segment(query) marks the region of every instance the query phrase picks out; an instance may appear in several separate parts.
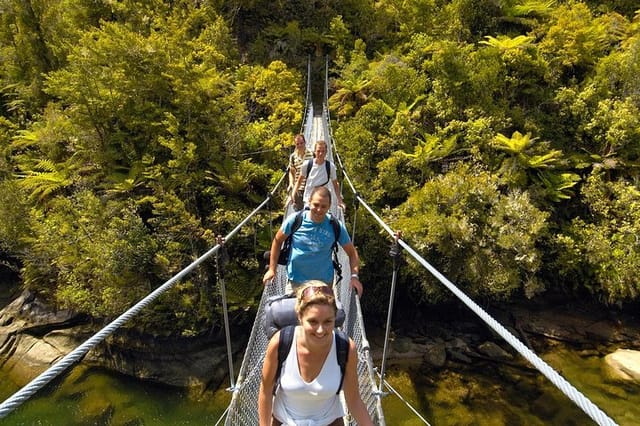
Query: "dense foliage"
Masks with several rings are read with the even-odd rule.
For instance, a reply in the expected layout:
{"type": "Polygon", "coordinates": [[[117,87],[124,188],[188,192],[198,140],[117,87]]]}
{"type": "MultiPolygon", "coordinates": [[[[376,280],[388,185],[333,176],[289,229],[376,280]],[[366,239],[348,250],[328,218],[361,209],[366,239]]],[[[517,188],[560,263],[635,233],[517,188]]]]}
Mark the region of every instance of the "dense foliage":
{"type": "MultiPolygon", "coordinates": [[[[640,16],[634,1],[441,0],[332,0],[320,2],[105,0],[0,0],[0,260],[3,266],[20,272],[25,286],[59,305],[103,318],[112,318],[215,245],[215,235],[228,232],[264,197],[281,175],[293,135],[300,127],[303,112],[307,57],[321,64],[327,54],[331,60],[330,105],[336,142],[356,187],[423,256],[472,295],[495,301],[558,290],[614,303],[638,299],[640,270],[638,169],[640,153],[640,16]]],[[[218,270],[213,260],[179,284],[143,317],[160,333],[200,334],[219,325],[218,270]]],[[[260,291],[261,253],[270,245],[269,214],[262,214],[230,244],[225,276],[234,311],[240,315],[260,291]]],[[[385,291],[388,275],[379,259],[386,240],[369,225],[358,239],[372,308],[385,291]]],[[[403,279],[425,300],[434,302],[451,297],[435,280],[411,262],[403,279]]]]}

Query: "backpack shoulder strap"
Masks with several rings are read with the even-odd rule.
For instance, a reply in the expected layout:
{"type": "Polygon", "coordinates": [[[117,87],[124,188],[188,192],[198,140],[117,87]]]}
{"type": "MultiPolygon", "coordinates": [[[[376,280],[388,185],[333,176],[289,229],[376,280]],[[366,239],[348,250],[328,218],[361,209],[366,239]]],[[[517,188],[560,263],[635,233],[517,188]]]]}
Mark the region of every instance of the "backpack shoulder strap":
{"type": "Polygon", "coordinates": [[[313,157],[312,159],[306,160],[306,172],[305,177],[308,178],[313,165],[313,157]]]}
{"type": "Polygon", "coordinates": [[[342,388],[349,352],[349,338],[346,333],[340,330],[336,329],[335,332],[336,352],[337,360],[341,373],[341,378],[339,386],[336,394],[338,394],[342,388]]]}
{"type": "Polygon", "coordinates": [[[292,344],[295,330],[295,325],[291,325],[285,327],[280,330],[278,350],[278,360],[276,374],[274,379],[274,383],[273,394],[275,395],[278,386],[279,386],[282,367],[291,349],[292,344]]]}
{"type": "Polygon", "coordinates": [[[329,220],[334,232],[334,244],[337,244],[339,240],[341,232],[341,228],[340,225],[336,219],[332,214],[329,219],[329,220]]]}
{"type": "Polygon", "coordinates": [[[291,228],[291,231],[290,236],[291,236],[300,228],[303,218],[303,216],[304,210],[302,210],[297,213],[291,228]]]}
{"type": "Polygon", "coordinates": [[[336,218],[331,215],[329,221],[333,229],[334,233],[334,241],[332,245],[332,260],[333,266],[337,276],[336,284],[342,280],[342,266],[340,263],[338,256],[338,245],[341,232],[341,227],[336,218]]]}
{"type": "Polygon", "coordinates": [[[283,265],[287,265],[290,255],[293,235],[296,231],[301,225],[303,219],[302,215],[305,210],[300,210],[296,215],[293,223],[292,224],[290,233],[287,236],[281,247],[280,254],[278,260],[278,264],[283,265]]]}
{"type": "Polygon", "coordinates": [[[331,181],[331,177],[330,170],[331,172],[330,166],[331,168],[331,163],[329,160],[325,160],[325,164],[326,176],[327,180],[319,186],[323,186],[330,182],[331,181]]]}

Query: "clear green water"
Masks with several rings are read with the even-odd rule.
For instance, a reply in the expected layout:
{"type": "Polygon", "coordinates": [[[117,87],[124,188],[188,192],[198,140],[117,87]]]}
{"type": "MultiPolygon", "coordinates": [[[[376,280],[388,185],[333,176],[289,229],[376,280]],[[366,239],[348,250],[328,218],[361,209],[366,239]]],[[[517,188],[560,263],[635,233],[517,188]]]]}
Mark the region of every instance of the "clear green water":
{"type": "MultiPolygon", "coordinates": [[[[546,378],[536,371],[496,364],[487,364],[475,371],[445,371],[425,373],[416,368],[395,369],[389,377],[390,384],[432,425],[586,425],[597,424],[546,378]]],[[[640,426],[640,384],[607,383],[602,376],[602,357],[595,355],[587,356],[567,347],[557,346],[540,356],[580,392],[621,426],[640,426]]],[[[387,424],[408,426],[425,424],[406,409],[406,405],[396,397],[391,395],[386,397],[383,403],[387,424]]]]}
{"type": "MultiPolygon", "coordinates": [[[[582,425],[595,424],[581,410],[545,378],[536,372],[521,368],[495,364],[487,364],[475,371],[452,371],[426,372],[418,366],[389,367],[387,379],[396,390],[433,425],[582,425]]],[[[121,376],[77,366],[63,379],[49,386],[0,422],[3,425],[214,425],[219,419],[230,400],[230,394],[223,389],[209,392],[195,398],[180,390],[140,382],[121,376]]],[[[601,373],[601,358],[597,356],[582,356],[576,351],[559,346],[542,357],[588,398],[621,425],[640,425],[640,385],[616,385],[604,382],[601,373]]],[[[391,426],[406,426],[423,424],[396,395],[388,395],[383,402],[387,424],[391,426]]],[[[0,372],[0,399],[4,400],[19,388],[9,380],[0,372]]]]}
{"type": "MultiPolygon", "coordinates": [[[[61,382],[51,384],[4,419],[0,421],[2,425],[174,425],[214,425],[229,404],[230,396],[225,390],[206,393],[199,398],[190,397],[185,391],[141,382],[122,376],[95,369],[89,369],[79,366],[73,369],[61,382]]],[[[19,388],[0,375],[0,398],[4,399],[12,394],[19,388]]]]}

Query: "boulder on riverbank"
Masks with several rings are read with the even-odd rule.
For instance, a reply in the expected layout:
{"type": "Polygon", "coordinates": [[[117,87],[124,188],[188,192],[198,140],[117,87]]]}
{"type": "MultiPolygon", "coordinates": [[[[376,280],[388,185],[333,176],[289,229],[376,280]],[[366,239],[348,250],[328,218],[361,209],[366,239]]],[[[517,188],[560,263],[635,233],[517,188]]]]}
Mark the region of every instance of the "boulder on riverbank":
{"type": "Polygon", "coordinates": [[[640,384],[640,351],[625,349],[619,349],[605,356],[604,360],[605,370],[607,377],[628,382],[632,382],[640,384]]]}

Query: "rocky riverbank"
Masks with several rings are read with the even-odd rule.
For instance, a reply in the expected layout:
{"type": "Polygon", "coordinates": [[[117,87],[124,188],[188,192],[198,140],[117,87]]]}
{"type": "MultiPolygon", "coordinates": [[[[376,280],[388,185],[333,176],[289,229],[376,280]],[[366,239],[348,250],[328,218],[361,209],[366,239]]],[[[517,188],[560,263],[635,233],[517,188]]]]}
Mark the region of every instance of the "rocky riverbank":
{"type": "MultiPolygon", "coordinates": [[[[568,302],[550,304],[546,301],[511,304],[487,309],[488,313],[511,333],[535,352],[542,351],[555,342],[572,345],[588,356],[600,355],[610,367],[603,369],[603,376],[640,384],[640,321],[634,312],[604,309],[598,306],[568,302]]],[[[426,372],[458,365],[479,367],[484,363],[502,363],[524,369],[533,368],[518,353],[476,316],[458,307],[441,307],[413,313],[411,321],[394,321],[387,353],[387,366],[410,363],[426,372]]],[[[89,352],[83,361],[89,365],[100,366],[144,380],[180,387],[187,387],[198,393],[208,388],[217,388],[227,377],[227,354],[223,337],[188,339],[162,339],[119,332],[89,352]]],[[[26,383],[82,343],[102,327],[68,311],[52,311],[29,292],[24,292],[0,311],[0,367],[18,383],[26,383]]],[[[368,331],[374,359],[379,365],[384,345],[384,331],[378,328],[368,331]]],[[[235,356],[241,357],[247,337],[234,334],[235,356]]]]}
{"type": "MultiPolygon", "coordinates": [[[[189,388],[198,394],[208,388],[218,388],[228,375],[227,352],[223,335],[186,339],[170,339],[136,335],[119,330],[87,353],[83,361],[86,365],[102,367],[144,380],[172,386],[189,388]]],[[[43,304],[31,293],[25,291],[0,311],[0,368],[16,382],[25,384],[84,342],[101,328],[103,324],[94,324],[87,318],[68,311],[55,311],[43,304]]],[[[240,343],[246,340],[246,336],[236,335],[238,344],[234,346],[236,355],[242,352],[243,347],[240,343]]]]}
{"type": "MultiPolygon", "coordinates": [[[[640,384],[640,311],[633,308],[622,309],[606,309],[598,305],[568,301],[551,303],[547,300],[507,304],[485,310],[512,335],[536,353],[545,351],[556,344],[570,345],[586,357],[599,356],[603,362],[603,379],[640,384]]],[[[524,369],[534,369],[518,352],[473,313],[457,306],[435,308],[430,312],[413,313],[411,321],[399,320],[394,328],[387,351],[387,365],[411,363],[425,372],[458,366],[472,366],[480,369],[483,365],[501,363],[524,369]]],[[[374,358],[377,362],[383,357],[384,333],[375,331],[370,332],[374,358]]]]}

